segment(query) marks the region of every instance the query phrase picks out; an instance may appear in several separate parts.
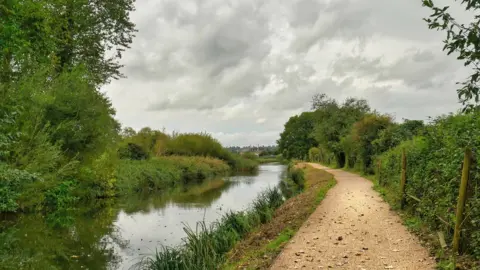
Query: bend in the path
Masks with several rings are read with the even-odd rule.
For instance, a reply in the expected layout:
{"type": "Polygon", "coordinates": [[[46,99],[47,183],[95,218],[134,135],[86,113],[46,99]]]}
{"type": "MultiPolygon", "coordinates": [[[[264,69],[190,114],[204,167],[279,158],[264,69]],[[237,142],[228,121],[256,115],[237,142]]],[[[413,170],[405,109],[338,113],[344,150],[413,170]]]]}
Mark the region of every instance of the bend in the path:
{"type": "Polygon", "coordinates": [[[333,269],[409,269],[413,270],[434,269],[435,262],[430,256],[426,248],[422,247],[417,237],[413,235],[401,224],[401,220],[372,188],[371,182],[357,175],[342,170],[332,169],[316,164],[309,165],[332,173],[337,181],[337,185],[329,191],[326,197],[285,248],[276,260],[271,269],[333,269]]]}

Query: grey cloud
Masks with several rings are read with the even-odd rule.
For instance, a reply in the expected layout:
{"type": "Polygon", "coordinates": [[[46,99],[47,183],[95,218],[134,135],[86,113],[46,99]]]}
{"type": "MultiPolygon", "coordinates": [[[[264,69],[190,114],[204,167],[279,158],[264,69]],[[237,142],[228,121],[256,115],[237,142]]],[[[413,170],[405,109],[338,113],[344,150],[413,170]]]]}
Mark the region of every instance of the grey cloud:
{"type": "Polygon", "coordinates": [[[348,88],[351,90],[353,80],[346,80],[339,82],[335,82],[330,77],[317,82],[309,82],[311,83],[303,82],[306,84],[299,88],[289,87],[285,87],[273,97],[271,99],[267,99],[263,106],[267,107],[274,110],[282,110],[309,109],[312,96],[318,93],[325,93],[330,96],[336,98],[341,97],[344,92],[348,92],[348,88]]]}
{"type": "Polygon", "coordinates": [[[291,16],[290,21],[291,26],[296,32],[296,40],[291,47],[292,51],[297,52],[305,52],[315,45],[322,45],[326,42],[336,39],[344,41],[358,41],[362,47],[368,39],[377,35],[412,41],[426,42],[440,35],[430,30],[421,18],[428,17],[429,12],[426,8],[422,8],[421,1],[401,1],[367,0],[362,1],[352,0],[345,0],[329,1],[328,4],[316,5],[314,0],[306,1],[300,1],[302,8],[293,9],[293,12],[297,12],[296,16],[291,16]],[[317,20],[314,21],[313,16],[306,11],[309,5],[312,8],[318,8],[317,13],[317,20]],[[305,23],[298,23],[303,21],[298,19],[305,15],[305,23]]]}
{"type": "Polygon", "coordinates": [[[312,26],[318,19],[321,14],[321,10],[325,9],[325,3],[321,2],[318,0],[301,0],[294,2],[290,11],[290,23],[293,27],[297,27],[312,26]]]}
{"type": "Polygon", "coordinates": [[[336,76],[345,76],[352,72],[356,73],[363,76],[378,73],[382,68],[381,57],[377,57],[369,59],[364,56],[356,55],[358,56],[340,56],[339,59],[334,62],[331,66],[332,70],[332,74],[336,76]]]}
{"type": "Polygon", "coordinates": [[[385,64],[381,57],[368,58],[364,56],[345,56],[341,57],[332,64],[332,74],[338,76],[345,76],[349,74],[354,74],[372,79],[377,82],[386,82],[396,80],[402,81],[405,85],[420,89],[425,89],[442,86],[452,78],[445,77],[445,75],[454,71],[458,66],[452,64],[452,60],[439,53],[435,54],[428,50],[421,51],[417,50],[408,50],[406,54],[390,64],[385,64]]]}

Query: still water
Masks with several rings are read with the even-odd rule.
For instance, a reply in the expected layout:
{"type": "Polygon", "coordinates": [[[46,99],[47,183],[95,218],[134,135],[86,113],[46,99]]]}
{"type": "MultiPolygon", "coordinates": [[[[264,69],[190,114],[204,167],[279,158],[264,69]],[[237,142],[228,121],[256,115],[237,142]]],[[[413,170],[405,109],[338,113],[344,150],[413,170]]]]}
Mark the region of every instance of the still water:
{"type": "Polygon", "coordinates": [[[255,175],[233,176],[226,179],[209,180],[201,184],[184,187],[165,194],[154,194],[133,196],[114,200],[105,200],[66,212],[52,214],[47,216],[35,215],[23,215],[16,217],[0,216],[0,269],[129,269],[143,258],[153,255],[158,247],[180,245],[185,234],[182,227],[188,226],[195,228],[197,221],[213,222],[218,219],[226,212],[246,209],[261,191],[278,184],[285,170],[284,165],[270,164],[261,166],[255,175]]]}

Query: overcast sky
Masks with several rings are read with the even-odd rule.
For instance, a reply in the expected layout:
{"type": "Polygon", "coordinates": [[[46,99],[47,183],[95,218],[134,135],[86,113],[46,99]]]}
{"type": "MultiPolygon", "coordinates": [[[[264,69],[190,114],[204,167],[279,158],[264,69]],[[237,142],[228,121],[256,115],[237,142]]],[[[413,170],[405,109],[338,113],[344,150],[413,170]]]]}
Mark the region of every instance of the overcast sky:
{"type": "Polygon", "coordinates": [[[104,88],[117,110],[117,118],[123,125],[139,129],[145,126],[169,131],[190,132],[207,131],[226,145],[274,144],[289,117],[309,109],[311,97],[317,93],[324,93],[339,100],[352,96],[367,99],[372,107],[379,111],[395,115],[396,119],[420,119],[458,110],[455,82],[464,78],[467,74],[461,63],[452,55],[447,57],[442,50],[444,34],[429,29],[422,19],[430,14],[429,10],[421,5],[421,0],[275,0],[181,0],[137,0],[136,10],[131,16],[139,31],[130,50],[126,52],[122,61],[125,66],[123,71],[128,78],[113,82],[104,88]]]}

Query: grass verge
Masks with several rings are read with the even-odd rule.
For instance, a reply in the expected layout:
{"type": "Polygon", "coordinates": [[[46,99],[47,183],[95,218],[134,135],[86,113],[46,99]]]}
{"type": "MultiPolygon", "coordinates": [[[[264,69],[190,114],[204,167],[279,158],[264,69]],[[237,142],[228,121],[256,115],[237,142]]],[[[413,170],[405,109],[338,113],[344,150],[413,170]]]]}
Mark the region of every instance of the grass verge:
{"type": "Polygon", "coordinates": [[[289,199],[281,206],[276,211],[273,217],[268,223],[264,224],[254,231],[247,235],[245,239],[236,244],[234,248],[229,252],[227,261],[223,268],[226,269],[264,269],[269,267],[288,241],[298,230],[316,208],[318,204],[322,201],[329,189],[334,186],[336,182],[331,174],[321,170],[308,166],[303,166],[305,173],[305,191],[289,199]]]}

